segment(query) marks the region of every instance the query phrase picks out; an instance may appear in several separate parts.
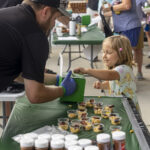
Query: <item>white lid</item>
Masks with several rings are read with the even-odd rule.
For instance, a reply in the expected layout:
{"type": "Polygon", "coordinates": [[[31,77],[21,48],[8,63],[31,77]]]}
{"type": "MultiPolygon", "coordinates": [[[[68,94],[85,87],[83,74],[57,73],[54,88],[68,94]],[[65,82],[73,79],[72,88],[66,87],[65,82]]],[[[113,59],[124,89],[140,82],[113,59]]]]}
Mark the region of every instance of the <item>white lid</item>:
{"type": "Polygon", "coordinates": [[[49,141],[50,141],[51,137],[50,134],[45,134],[47,133],[38,135],[38,139],[45,139],[49,141]]]}
{"type": "Polygon", "coordinates": [[[28,138],[22,138],[20,141],[20,147],[33,147],[34,145],[34,140],[30,138],[26,139],[28,138]]]}
{"type": "Polygon", "coordinates": [[[35,141],[35,147],[38,148],[48,148],[49,147],[49,143],[48,140],[44,139],[40,140],[42,139],[38,139],[36,140],[35,141]]]}
{"type": "Polygon", "coordinates": [[[65,138],[66,142],[68,140],[78,140],[78,136],[77,135],[69,134],[70,135],[66,135],[65,138]]]}
{"type": "Polygon", "coordinates": [[[65,136],[62,134],[53,134],[51,137],[52,140],[60,139],[64,140],[65,136]]]}
{"type": "Polygon", "coordinates": [[[38,138],[38,135],[35,133],[31,132],[31,133],[24,134],[24,136],[23,137],[28,139],[29,138],[35,139],[34,140],[38,138]]]}
{"type": "Polygon", "coordinates": [[[112,133],[112,139],[115,140],[124,140],[125,138],[125,132],[121,131],[116,131],[112,133]]]}
{"type": "Polygon", "coordinates": [[[98,150],[100,149],[96,146],[91,146],[93,145],[89,146],[88,146],[83,149],[85,150],[98,150]]]}
{"type": "Polygon", "coordinates": [[[70,150],[82,150],[84,149],[80,146],[71,146],[67,149],[70,150]]]}
{"type": "Polygon", "coordinates": [[[88,146],[92,144],[92,141],[88,139],[80,139],[78,142],[80,146],[84,147],[88,146]]]}
{"type": "Polygon", "coordinates": [[[64,141],[62,140],[57,140],[59,139],[55,140],[52,140],[51,143],[51,148],[56,148],[56,149],[60,148],[64,148],[64,141]]]}
{"type": "Polygon", "coordinates": [[[102,134],[98,134],[97,137],[97,142],[100,143],[105,143],[110,142],[110,135],[105,133],[100,133],[102,134]]]}
{"type": "Polygon", "coordinates": [[[65,148],[68,149],[68,147],[73,146],[78,144],[78,141],[76,140],[69,140],[71,141],[67,140],[69,141],[65,141],[65,148]]]}

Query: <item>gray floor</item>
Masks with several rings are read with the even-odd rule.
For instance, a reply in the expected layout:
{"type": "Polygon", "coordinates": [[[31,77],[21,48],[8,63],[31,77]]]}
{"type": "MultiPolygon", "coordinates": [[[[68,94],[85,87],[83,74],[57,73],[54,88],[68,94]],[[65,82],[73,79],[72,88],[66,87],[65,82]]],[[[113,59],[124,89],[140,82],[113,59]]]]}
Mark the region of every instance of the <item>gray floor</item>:
{"type": "MultiPolygon", "coordinates": [[[[149,117],[150,113],[150,99],[149,101],[150,93],[150,69],[145,69],[144,65],[145,66],[148,63],[150,63],[150,59],[147,58],[147,54],[148,54],[150,48],[148,47],[147,43],[145,43],[144,52],[143,59],[144,57],[143,66],[143,74],[145,78],[145,80],[141,81],[137,81],[137,94],[140,106],[142,113],[142,117],[150,132],[150,119],[149,117]]],[[[59,73],[59,66],[57,65],[57,61],[59,53],[62,50],[63,46],[53,46],[52,49],[52,53],[50,54],[50,58],[48,59],[46,67],[55,71],[58,73],[59,73]]],[[[99,96],[104,95],[101,91],[93,88],[93,82],[97,80],[91,77],[86,77],[86,84],[85,95],[88,96],[99,96]]],[[[72,62],[71,70],[72,69],[73,69],[80,66],[88,68],[90,67],[90,65],[89,61],[81,58],[72,62]]],[[[97,68],[103,68],[103,64],[101,60],[101,51],[98,56],[99,60],[98,62],[94,63],[94,67],[97,68]]],[[[68,63],[68,55],[66,54],[63,55],[64,63],[64,67],[63,69],[64,73],[67,69],[68,63]]],[[[72,54],[73,59],[74,58],[80,55],[78,54],[72,54]]],[[[73,48],[74,50],[78,50],[78,47],[74,46],[73,48]]],[[[2,108],[0,102],[0,114],[2,108]]],[[[135,66],[134,71],[136,74],[136,68],[135,66]]],[[[107,91],[106,90],[106,95],[109,95],[107,91]]],[[[0,136],[2,131],[0,128],[0,136]]],[[[84,54],[81,55],[84,56],[84,54]]],[[[0,121],[1,123],[1,119],[0,121]]]]}

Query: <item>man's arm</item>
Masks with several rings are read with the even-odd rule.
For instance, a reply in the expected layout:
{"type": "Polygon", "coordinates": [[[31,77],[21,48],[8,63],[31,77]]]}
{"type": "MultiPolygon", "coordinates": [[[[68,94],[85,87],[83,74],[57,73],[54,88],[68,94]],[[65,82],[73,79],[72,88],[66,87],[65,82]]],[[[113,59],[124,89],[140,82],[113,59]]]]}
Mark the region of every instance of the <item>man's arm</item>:
{"type": "Polygon", "coordinates": [[[51,74],[45,73],[44,76],[44,83],[47,85],[56,85],[56,75],[55,74],[51,74]]]}
{"type": "MultiPolygon", "coordinates": [[[[45,73],[44,76],[44,83],[47,85],[56,85],[56,75],[54,74],[45,73]]],[[[15,81],[20,83],[24,83],[24,79],[21,74],[13,81],[15,81]]]]}
{"type": "Polygon", "coordinates": [[[26,94],[28,98],[31,103],[42,103],[46,102],[51,101],[59,97],[62,97],[64,94],[63,88],[62,87],[52,86],[46,87],[45,85],[34,80],[24,79],[25,88],[26,92],[26,94]]]}

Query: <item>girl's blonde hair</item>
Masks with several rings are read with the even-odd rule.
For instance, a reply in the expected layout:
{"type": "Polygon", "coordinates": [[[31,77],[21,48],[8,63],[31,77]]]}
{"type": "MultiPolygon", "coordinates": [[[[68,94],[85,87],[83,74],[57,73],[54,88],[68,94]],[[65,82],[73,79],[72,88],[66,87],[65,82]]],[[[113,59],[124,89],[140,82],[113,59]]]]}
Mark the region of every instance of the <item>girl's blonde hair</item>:
{"type": "MultiPolygon", "coordinates": [[[[134,65],[133,60],[132,49],[131,44],[128,38],[124,36],[120,35],[113,35],[115,36],[111,36],[107,38],[103,41],[102,48],[105,42],[109,42],[112,49],[116,51],[119,57],[119,60],[115,66],[117,66],[123,64],[130,66],[132,69],[133,63],[134,65]]],[[[107,68],[110,69],[112,68],[107,68]]]]}

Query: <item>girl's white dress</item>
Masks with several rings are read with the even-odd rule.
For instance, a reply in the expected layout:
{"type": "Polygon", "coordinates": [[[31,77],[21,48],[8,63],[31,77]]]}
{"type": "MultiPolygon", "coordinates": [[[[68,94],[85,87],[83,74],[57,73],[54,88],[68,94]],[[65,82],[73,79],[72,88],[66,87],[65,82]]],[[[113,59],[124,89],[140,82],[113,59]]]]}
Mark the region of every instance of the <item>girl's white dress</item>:
{"type": "Polygon", "coordinates": [[[120,80],[115,80],[109,81],[111,95],[112,93],[114,96],[125,95],[127,97],[128,97],[133,100],[134,104],[136,105],[137,109],[139,109],[138,100],[137,101],[136,90],[136,86],[135,77],[133,73],[132,68],[126,65],[120,65],[116,67],[112,70],[114,70],[118,72],[120,76],[120,80]]]}

